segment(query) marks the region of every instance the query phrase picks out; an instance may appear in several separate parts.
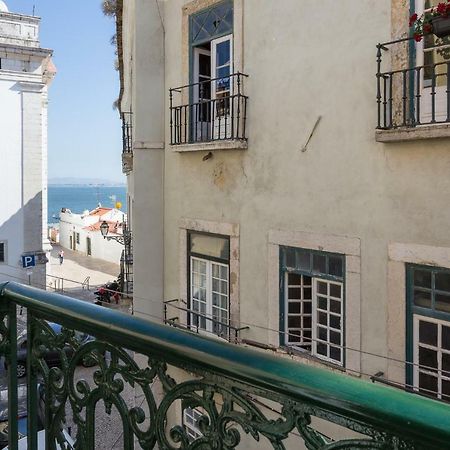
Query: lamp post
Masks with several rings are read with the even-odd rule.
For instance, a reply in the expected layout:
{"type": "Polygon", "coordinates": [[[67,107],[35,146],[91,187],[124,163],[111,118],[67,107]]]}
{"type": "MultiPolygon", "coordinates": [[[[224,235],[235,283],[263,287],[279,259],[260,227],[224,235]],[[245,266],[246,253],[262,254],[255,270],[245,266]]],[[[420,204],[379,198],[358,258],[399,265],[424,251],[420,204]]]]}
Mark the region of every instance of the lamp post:
{"type": "Polygon", "coordinates": [[[127,225],[124,219],[122,225],[122,234],[109,236],[109,224],[104,220],[100,226],[100,231],[104,239],[108,240],[113,240],[120,243],[122,245],[124,245],[124,255],[123,259],[125,265],[121,267],[122,281],[126,288],[126,293],[129,293],[130,282],[132,282],[132,273],[131,269],[132,263],[132,233],[127,229],[127,225]]]}

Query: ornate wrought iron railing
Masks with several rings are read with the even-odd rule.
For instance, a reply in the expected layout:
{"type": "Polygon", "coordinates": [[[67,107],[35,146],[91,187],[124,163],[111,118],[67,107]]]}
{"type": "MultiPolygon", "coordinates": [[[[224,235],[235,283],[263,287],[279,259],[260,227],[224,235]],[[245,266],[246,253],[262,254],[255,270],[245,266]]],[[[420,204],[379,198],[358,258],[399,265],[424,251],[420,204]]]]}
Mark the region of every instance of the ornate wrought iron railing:
{"type": "Polygon", "coordinates": [[[377,45],[377,93],[376,97],[377,105],[377,128],[387,130],[402,127],[412,127],[450,122],[450,38],[441,39],[433,38],[433,35],[427,35],[419,46],[413,38],[404,38],[377,45]],[[425,50],[421,47],[424,42],[425,50]]]}
{"type": "Polygon", "coordinates": [[[8,365],[9,403],[9,449],[17,450],[17,329],[16,308],[21,306],[27,310],[27,325],[28,449],[35,450],[37,446],[38,379],[43,388],[45,438],[47,449],[66,448],[65,417],[69,409],[73,415],[75,448],[86,450],[102,449],[95,441],[96,405],[103,401],[107,414],[116,406],[123,431],[122,444],[125,449],[229,449],[249,447],[247,439],[260,441],[261,448],[284,449],[288,439],[295,439],[294,448],[323,449],[449,449],[450,435],[450,407],[446,404],[330,371],[297,363],[288,359],[245,348],[127,315],[63,296],[12,283],[0,284],[0,306],[2,317],[0,324],[0,349],[8,365]],[[197,409],[197,434],[187,432],[180,411],[197,409]],[[76,365],[88,359],[94,366],[90,383],[77,379],[76,365]],[[127,404],[123,396],[125,384],[132,385],[142,393],[143,403],[127,404]],[[58,352],[61,366],[49,368],[46,359],[47,350],[58,352]],[[81,343],[75,338],[74,329],[90,334],[97,339],[81,343]],[[57,334],[48,322],[60,323],[63,328],[57,334]],[[333,440],[331,435],[337,427],[340,435],[333,440]],[[329,423],[340,425],[328,427],[329,423]]]}
{"type": "Polygon", "coordinates": [[[248,98],[244,93],[244,81],[249,76],[239,72],[225,77],[211,79],[174,88],[169,89],[170,119],[170,135],[171,145],[198,143],[225,140],[247,140],[246,126],[248,98]]]}

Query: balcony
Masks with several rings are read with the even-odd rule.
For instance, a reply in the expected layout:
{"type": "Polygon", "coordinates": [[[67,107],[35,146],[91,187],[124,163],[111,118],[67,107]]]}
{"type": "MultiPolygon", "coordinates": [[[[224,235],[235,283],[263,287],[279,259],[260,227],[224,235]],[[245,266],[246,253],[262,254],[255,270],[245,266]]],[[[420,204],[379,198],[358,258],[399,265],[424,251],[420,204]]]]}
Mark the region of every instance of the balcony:
{"type": "Polygon", "coordinates": [[[132,119],[133,117],[131,112],[125,112],[121,114],[122,128],[122,171],[126,174],[132,171],[133,167],[133,136],[132,132],[133,130],[132,119]]]}
{"type": "Polygon", "coordinates": [[[450,130],[450,38],[437,38],[433,35],[426,35],[420,43],[411,38],[401,39],[377,45],[377,72],[376,76],[377,84],[377,127],[376,136],[378,142],[394,142],[423,139],[449,137],[450,130]]]}
{"type": "Polygon", "coordinates": [[[176,88],[169,89],[170,119],[170,142],[174,151],[216,150],[223,149],[247,149],[247,133],[246,128],[248,97],[244,94],[245,90],[244,81],[248,76],[241,73],[236,73],[226,77],[210,79],[176,88]]]}
{"type": "Polygon", "coordinates": [[[164,323],[176,327],[196,333],[212,336],[216,336],[229,342],[238,343],[240,340],[240,335],[241,331],[250,329],[248,326],[242,327],[236,327],[227,322],[220,321],[216,316],[211,317],[196,310],[183,307],[178,304],[182,301],[176,299],[164,301],[164,323]]]}
{"type": "Polygon", "coordinates": [[[297,363],[290,360],[131,316],[74,299],[13,283],[0,284],[1,328],[0,352],[8,368],[8,449],[18,448],[18,323],[25,317],[26,340],[27,438],[28,449],[37,449],[37,441],[45,434],[45,449],[71,448],[66,445],[70,438],[77,449],[104,449],[94,440],[97,423],[96,409],[105,410],[107,415],[116,410],[122,433],[120,443],[123,448],[164,449],[216,449],[253,448],[256,444],[262,448],[355,449],[445,449],[450,443],[450,408],[447,404],[353,377],[297,363]],[[78,379],[77,365],[88,362],[92,367],[92,380],[78,379]],[[140,393],[140,400],[128,402],[123,392],[130,386],[140,393]],[[59,367],[49,367],[49,352],[59,355],[59,367]],[[88,334],[91,338],[80,341],[73,330],[88,334]],[[44,431],[38,432],[38,416],[42,416],[44,431]],[[74,423],[70,430],[66,429],[69,414],[74,423]],[[196,431],[192,432],[192,420],[196,423],[196,431]],[[63,326],[57,332],[53,323],[63,326]],[[23,310],[23,316],[17,316],[17,310],[23,310]]]}

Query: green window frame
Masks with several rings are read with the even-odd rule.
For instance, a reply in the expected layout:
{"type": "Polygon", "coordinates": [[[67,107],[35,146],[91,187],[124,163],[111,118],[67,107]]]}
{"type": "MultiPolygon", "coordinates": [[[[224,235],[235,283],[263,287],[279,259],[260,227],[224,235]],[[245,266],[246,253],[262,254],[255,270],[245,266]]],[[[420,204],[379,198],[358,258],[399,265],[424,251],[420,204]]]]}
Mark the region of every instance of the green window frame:
{"type": "Polygon", "coordinates": [[[345,366],[345,255],[341,254],[294,247],[280,246],[280,297],[279,336],[280,346],[295,349],[336,365],[345,366]]]}
{"type": "Polygon", "coordinates": [[[446,268],[413,264],[406,264],[406,354],[406,383],[422,394],[444,399],[450,402],[450,269],[446,268]],[[428,389],[424,383],[435,384],[436,388],[428,389]],[[432,396],[431,391],[437,394],[432,396]]]}

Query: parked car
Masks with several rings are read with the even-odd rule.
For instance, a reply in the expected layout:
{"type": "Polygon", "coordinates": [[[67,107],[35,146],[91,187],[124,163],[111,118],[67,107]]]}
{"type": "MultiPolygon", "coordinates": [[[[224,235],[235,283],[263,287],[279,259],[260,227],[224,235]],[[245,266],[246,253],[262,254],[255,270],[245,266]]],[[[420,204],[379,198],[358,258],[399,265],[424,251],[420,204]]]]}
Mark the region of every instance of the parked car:
{"type": "MultiPolygon", "coordinates": [[[[26,329],[18,334],[17,345],[17,377],[21,378],[26,375],[27,365],[27,334],[26,329]]],[[[55,350],[47,350],[44,355],[44,359],[49,367],[59,366],[61,362],[60,359],[60,352],[55,350]]],[[[80,344],[84,344],[95,339],[95,338],[85,333],[75,331],[75,337],[80,344]]],[[[61,333],[62,326],[56,323],[48,322],[48,324],[55,333],[57,334],[61,333]]],[[[95,360],[89,357],[85,357],[82,362],[83,366],[88,367],[95,365],[95,360]]],[[[67,346],[63,349],[69,359],[73,353],[72,347],[67,346]]],[[[7,365],[5,361],[5,367],[7,370],[7,365]]]]}
{"type": "MultiPolygon", "coordinates": [[[[27,388],[26,384],[18,384],[18,429],[19,433],[18,450],[27,450],[28,446],[27,436],[27,422],[28,418],[27,407],[27,388]]],[[[0,449],[8,450],[8,391],[7,386],[0,386],[0,449]]],[[[45,411],[44,396],[44,386],[38,383],[38,407],[37,412],[38,446],[38,450],[45,450],[45,441],[44,418],[45,411]]],[[[74,442],[67,432],[63,430],[64,437],[66,441],[66,450],[74,449],[74,442]]],[[[62,449],[57,443],[56,449],[62,449]]]]}

